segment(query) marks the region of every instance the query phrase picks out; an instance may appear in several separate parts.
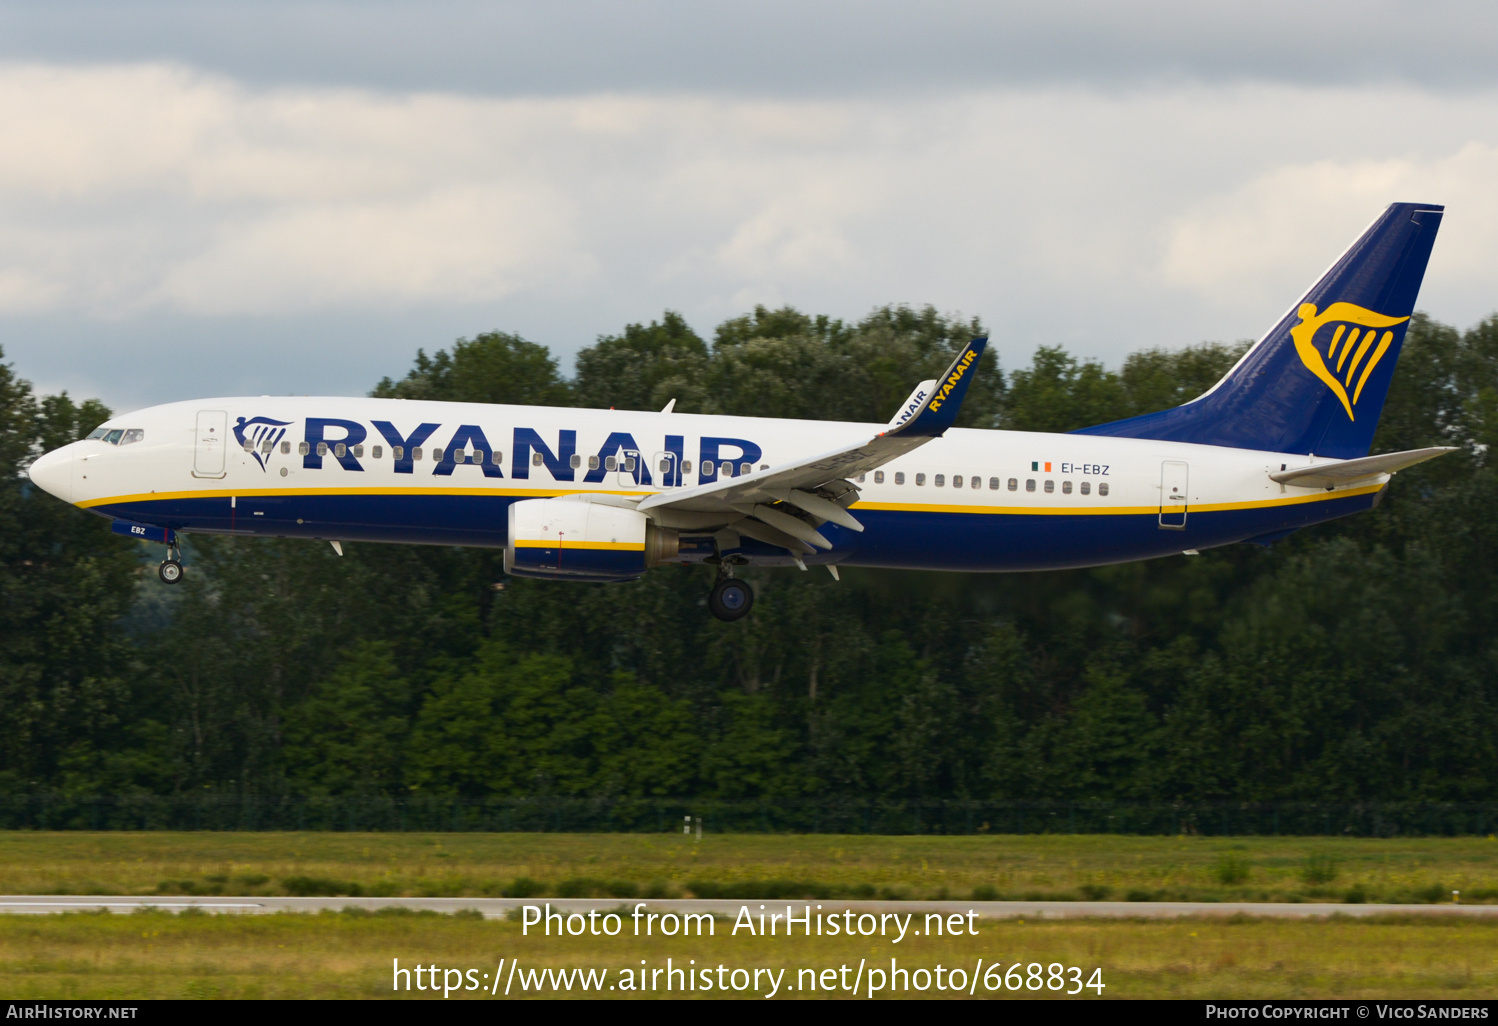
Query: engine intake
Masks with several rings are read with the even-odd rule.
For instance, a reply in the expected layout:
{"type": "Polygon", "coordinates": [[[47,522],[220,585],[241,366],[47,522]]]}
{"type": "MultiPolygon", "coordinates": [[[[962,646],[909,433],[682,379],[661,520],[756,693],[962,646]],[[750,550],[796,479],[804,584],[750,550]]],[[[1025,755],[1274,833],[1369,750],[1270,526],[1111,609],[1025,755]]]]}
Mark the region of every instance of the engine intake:
{"type": "Polygon", "coordinates": [[[632,509],[566,498],[520,500],[509,506],[507,541],[504,560],[506,573],[518,576],[573,580],[624,581],[640,577],[649,567],[676,557],[680,540],[677,531],[656,527],[645,514],[632,509]]]}

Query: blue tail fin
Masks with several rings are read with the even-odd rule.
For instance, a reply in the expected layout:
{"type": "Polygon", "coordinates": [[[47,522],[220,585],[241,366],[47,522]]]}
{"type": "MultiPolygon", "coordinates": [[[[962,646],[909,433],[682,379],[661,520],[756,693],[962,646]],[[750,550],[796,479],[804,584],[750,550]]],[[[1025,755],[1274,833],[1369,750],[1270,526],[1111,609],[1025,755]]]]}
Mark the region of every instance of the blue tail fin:
{"type": "Polygon", "coordinates": [[[1444,210],[1440,205],[1400,203],[1391,205],[1287,314],[1208,393],[1180,407],[1085,429],[1076,433],[1197,443],[1348,459],[1367,456],[1444,210]]]}

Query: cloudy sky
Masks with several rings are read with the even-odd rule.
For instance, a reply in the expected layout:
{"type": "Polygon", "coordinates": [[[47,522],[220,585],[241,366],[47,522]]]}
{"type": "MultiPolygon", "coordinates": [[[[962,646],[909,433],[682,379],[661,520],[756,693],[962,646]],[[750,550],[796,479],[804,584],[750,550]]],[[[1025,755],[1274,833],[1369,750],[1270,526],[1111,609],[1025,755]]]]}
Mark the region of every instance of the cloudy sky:
{"type": "Polygon", "coordinates": [[[1478,3],[1109,3],[637,0],[462,3],[0,3],[0,343],[8,360],[42,390],[100,396],[119,409],[196,396],[273,393],[363,394],[383,374],[402,374],[415,350],[494,328],[515,331],[570,359],[597,336],[675,308],[702,332],[760,302],[855,319],[884,302],[923,304],[984,318],[1008,367],[1048,342],[1115,364],[1134,348],[1258,336],[1388,201],[1409,200],[1449,205],[1419,305],[1437,318],[1465,326],[1498,308],[1498,15],[1478,3]]]}

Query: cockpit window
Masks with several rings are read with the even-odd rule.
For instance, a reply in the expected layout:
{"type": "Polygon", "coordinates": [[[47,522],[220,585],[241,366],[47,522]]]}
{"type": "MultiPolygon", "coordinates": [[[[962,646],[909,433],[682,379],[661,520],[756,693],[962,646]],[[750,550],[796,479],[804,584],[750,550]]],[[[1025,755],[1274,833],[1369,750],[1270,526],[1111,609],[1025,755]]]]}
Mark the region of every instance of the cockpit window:
{"type": "Polygon", "coordinates": [[[87,440],[101,440],[108,444],[115,445],[126,445],[141,441],[145,438],[143,429],[109,429],[105,426],[96,429],[87,436],[87,440]]]}
{"type": "Polygon", "coordinates": [[[93,440],[102,439],[106,434],[108,429],[105,427],[98,427],[86,436],[86,440],[93,440]]]}

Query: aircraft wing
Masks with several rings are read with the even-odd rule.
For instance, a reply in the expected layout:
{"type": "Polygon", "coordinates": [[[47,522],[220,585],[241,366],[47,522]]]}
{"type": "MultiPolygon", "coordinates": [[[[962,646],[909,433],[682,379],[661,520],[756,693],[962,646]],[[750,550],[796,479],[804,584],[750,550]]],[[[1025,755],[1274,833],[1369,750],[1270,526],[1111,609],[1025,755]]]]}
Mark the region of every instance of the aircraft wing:
{"type": "Polygon", "coordinates": [[[1457,447],[1432,447],[1421,449],[1359,458],[1269,473],[1270,479],[1279,483],[1305,487],[1330,487],[1384,474],[1391,474],[1424,461],[1455,451],[1457,447]]]}
{"type": "Polygon", "coordinates": [[[799,553],[832,546],[815,528],[829,520],[855,531],[864,530],[845,508],[856,500],[858,488],[847,479],[870,471],[942,435],[954,422],[988,339],[978,338],[965,345],[942,378],[920,383],[885,430],[861,443],[695,487],[662,492],[647,497],[636,506],[668,526],[702,528],[733,523],[739,532],[799,553]]]}

